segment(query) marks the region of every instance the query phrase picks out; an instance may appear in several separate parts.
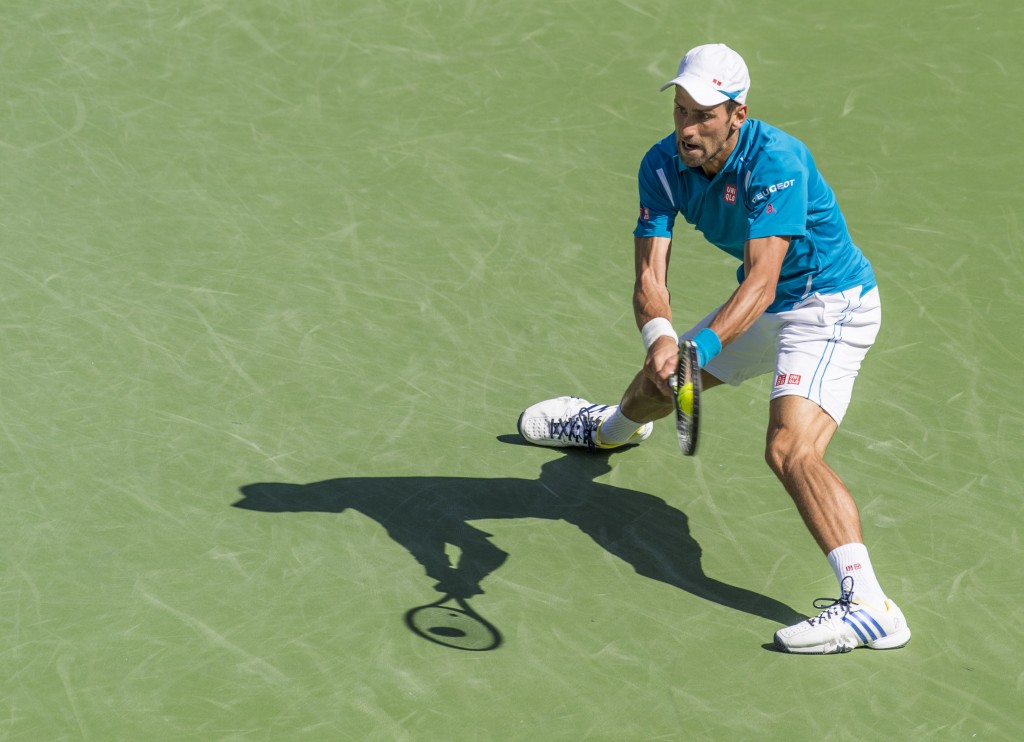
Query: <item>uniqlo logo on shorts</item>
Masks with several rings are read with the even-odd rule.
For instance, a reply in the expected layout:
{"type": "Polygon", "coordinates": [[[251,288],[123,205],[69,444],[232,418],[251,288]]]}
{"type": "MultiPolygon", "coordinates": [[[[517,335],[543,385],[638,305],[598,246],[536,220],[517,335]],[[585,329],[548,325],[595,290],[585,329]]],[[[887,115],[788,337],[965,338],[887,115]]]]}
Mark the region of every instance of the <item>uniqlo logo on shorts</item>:
{"type": "Polygon", "coordinates": [[[777,375],[774,386],[778,387],[786,385],[799,385],[801,381],[801,375],[797,374],[788,374],[782,373],[777,375]]]}
{"type": "Polygon", "coordinates": [[[648,208],[641,205],[640,208],[640,219],[644,221],[650,221],[650,213],[648,208]]]}
{"type": "Polygon", "coordinates": [[[737,194],[737,190],[735,185],[728,184],[730,185],[726,185],[724,193],[724,199],[727,203],[734,204],[736,203],[737,194]]]}

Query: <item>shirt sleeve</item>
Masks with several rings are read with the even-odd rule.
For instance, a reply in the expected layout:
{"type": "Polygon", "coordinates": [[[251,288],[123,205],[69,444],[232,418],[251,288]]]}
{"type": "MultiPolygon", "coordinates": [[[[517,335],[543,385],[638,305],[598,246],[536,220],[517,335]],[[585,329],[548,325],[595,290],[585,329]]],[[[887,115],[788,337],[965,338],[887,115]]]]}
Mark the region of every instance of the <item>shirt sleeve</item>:
{"type": "Polygon", "coordinates": [[[773,236],[797,237],[806,235],[808,212],[808,170],[796,157],[783,157],[767,161],[753,171],[746,189],[749,207],[747,240],[773,236]]]}
{"type": "Polygon", "coordinates": [[[638,178],[640,204],[639,217],[633,234],[637,237],[671,237],[675,219],[678,209],[675,203],[669,179],[673,174],[670,169],[671,165],[658,155],[657,147],[650,150],[644,158],[639,169],[638,178]]]}

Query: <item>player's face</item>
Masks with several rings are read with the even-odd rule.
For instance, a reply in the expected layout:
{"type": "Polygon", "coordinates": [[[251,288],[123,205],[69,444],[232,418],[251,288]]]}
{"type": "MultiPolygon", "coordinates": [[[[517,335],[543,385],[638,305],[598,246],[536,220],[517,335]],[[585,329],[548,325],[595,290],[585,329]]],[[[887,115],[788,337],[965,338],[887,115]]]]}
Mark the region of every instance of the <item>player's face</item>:
{"type": "Polygon", "coordinates": [[[731,111],[725,103],[709,107],[698,104],[682,87],[675,86],[674,113],[677,149],[683,163],[689,167],[701,167],[709,176],[717,173],[726,162],[736,143],[735,134],[745,120],[747,108],[743,104],[731,111]]]}

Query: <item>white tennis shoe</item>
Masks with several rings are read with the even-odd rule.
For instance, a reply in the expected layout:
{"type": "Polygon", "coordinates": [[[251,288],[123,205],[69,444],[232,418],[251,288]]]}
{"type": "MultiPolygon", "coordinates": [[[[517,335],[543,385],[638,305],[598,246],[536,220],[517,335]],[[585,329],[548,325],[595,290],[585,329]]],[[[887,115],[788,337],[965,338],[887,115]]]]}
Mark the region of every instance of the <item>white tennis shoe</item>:
{"type": "Polygon", "coordinates": [[[608,445],[600,443],[598,433],[601,424],[618,407],[591,403],[578,397],[565,396],[540,402],[528,408],[520,415],[517,426],[522,437],[532,444],[551,447],[580,447],[592,450],[616,448],[623,445],[638,443],[650,437],[654,423],[645,423],[624,443],[608,445]]]}
{"type": "Polygon", "coordinates": [[[852,577],[845,577],[839,598],[828,603],[821,599],[814,602],[816,608],[824,609],[820,614],[776,632],[774,638],[775,647],[783,652],[806,654],[823,654],[844,653],[860,647],[875,649],[896,649],[904,646],[910,641],[911,633],[902,612],[894,602],[888,599],[879,607],[852,600],[853,582],[852,577]]]}

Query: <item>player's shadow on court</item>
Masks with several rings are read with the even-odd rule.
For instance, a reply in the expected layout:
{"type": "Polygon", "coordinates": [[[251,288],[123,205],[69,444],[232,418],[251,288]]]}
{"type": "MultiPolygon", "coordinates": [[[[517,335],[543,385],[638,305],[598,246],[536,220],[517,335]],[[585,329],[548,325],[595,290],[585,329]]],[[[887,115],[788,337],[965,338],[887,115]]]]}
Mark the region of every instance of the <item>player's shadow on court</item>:
{"type": "MultiPolygon", "coordinates": [[[[353,477],[332,479],[308,484],[256,483],[241,487],[243,498],[233,506],[266,513],[307,512],[340,513],[351,508],[378,522],[395,542],[402,545],[437,583],[437,591],[464,599],[483,592],[479,583],[505,561],[509,555],[490,541],[491,534],[470,525],[470,521],[521,518],[559,519],[578,527],[602,548],[631,565],[642,576],[675,586],[705,600],[787,625],[805,618],[788,606],[769,597],[708,577],[701,566],[701,547],[691,535],[686,514],[654,496],[593,481],[610,470],[607,454],[572,452],[541,465],[540,479],[432,477],[353,477]],[[444,550],[449,543],[461,551],[457,564],[451,565],[444,550]]],[[[502,436],[503,442],[518,442],[519,438],[502,436]]]]}

